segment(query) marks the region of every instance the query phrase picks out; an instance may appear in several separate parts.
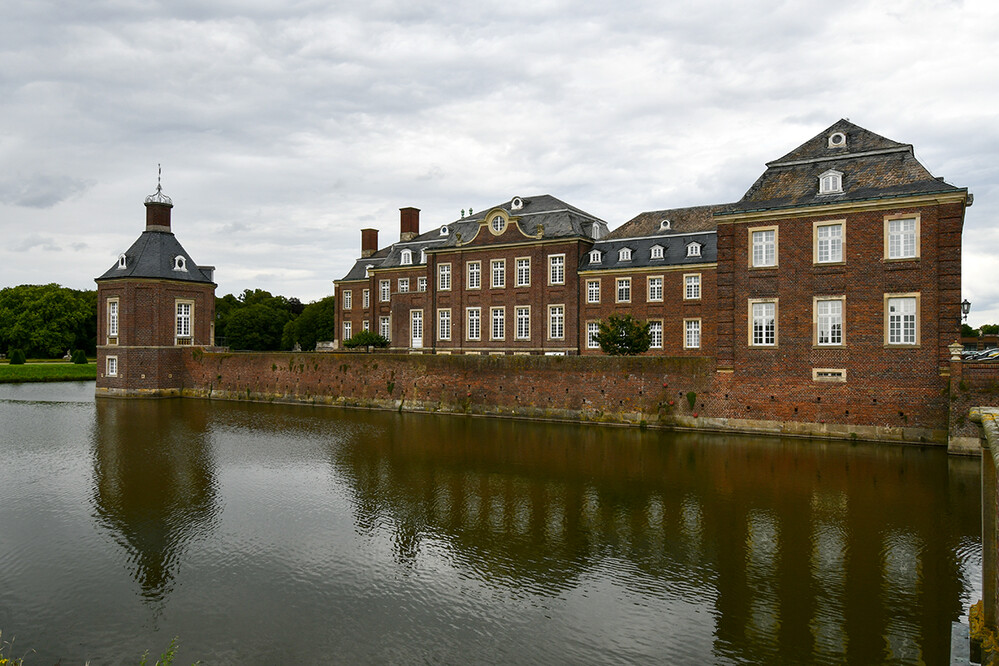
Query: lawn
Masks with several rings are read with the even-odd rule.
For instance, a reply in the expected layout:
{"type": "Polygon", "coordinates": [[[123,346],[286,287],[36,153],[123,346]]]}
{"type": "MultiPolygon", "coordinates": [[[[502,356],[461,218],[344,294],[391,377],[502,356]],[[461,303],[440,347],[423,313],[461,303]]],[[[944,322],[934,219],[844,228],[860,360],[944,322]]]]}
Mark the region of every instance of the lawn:
{"type": "Polygon", "coordinates": [[[21,365],[0,364],[0,383],[37,382],[87,380],[91,381],[96,379],[96,365],[92,363],[78,365],[65,362],[58,363],[46,362],[29,362],[21,365]]]}

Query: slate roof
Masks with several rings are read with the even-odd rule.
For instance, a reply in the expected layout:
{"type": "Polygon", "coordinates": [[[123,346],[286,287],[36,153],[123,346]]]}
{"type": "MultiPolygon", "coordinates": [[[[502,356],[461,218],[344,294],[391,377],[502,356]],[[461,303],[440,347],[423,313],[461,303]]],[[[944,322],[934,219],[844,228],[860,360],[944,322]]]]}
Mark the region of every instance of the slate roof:
{"type": "Polygon", "coordinates": [[[738,202],[719,214],[865,200],[929,193],[958,191],[962,190],[935,177],[915,159],[912,145],[895,142],[844,120],[841,120],[776,161],[767,163],[767,169],[738,202]],[[843,193],[818,194],[819,176],[829,170],[841,171],[843,193]],[[841,148],[829,146],[829,135],[841,131],[846,137],[846,146],[841,148]]]}
{"type": "Polygon", "coordinates": [[[630,268],[642,268],[691,264],[713,263],[717,261],[717,235],[713,229],[708,231],[692,232],[667,232],[661,235],[641,237],[605,239],[597,241],[589,252],[584,253],[580,261],[579,270],[608,270],[630,268]],[[700,256],[687,257],[687,248],[690,243],[698,243],[701,247],[700,256]],[[628,247],[632,250],[631,261],[620,261],[618,257],[620,249],[628,247]],[[663,259],[651,259],[651,248],[657,245],[663,247],[663,259]],[[591,263],[590,258],[592,250],[602,251],[601,262],[591,263]]]}
{"type": "Polygon", "coordinates": [[[126,268],[119,268],[119,262],[115,261],[111,268],[94,280],[98,281],[123,278],[154,278],[178,281],[214,284],[211,278],[211,269],[206,266],[206,271],[201,270],[171,232],[157,231],[144,231],[125,253],[126,261],[126,268]],[[174,270],[174,258],[182,255],[185,259],[186,270],[174,270]]]}
{"type": "Polygon", "coordinates": [[[713,216],[716,212],[726,210],[731,204],[699,206],[644,212],[636,216],[606,236],[606,240],[622,238],[660,235],[665,236],[674,235],[680,232],[692,232],[716,230],[716,223],[713,216]],[[662,229],[663,220],[669,220],[669,230],[662,229]]]}

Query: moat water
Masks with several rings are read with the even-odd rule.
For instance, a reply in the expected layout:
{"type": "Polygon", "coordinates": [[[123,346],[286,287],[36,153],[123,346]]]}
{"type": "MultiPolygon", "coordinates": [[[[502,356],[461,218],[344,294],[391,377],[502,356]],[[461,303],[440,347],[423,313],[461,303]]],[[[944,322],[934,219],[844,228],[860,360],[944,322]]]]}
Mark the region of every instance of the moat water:
{"type": "Polygon", "coordinates": [[[136,663],[147,648],[154,657],[178,636],[178,664],[464,663],[608,664],[947,663],[951,624],[980,596],[980,462],[946,456],[941,449],[670,433],[634,429],[191,400],[130,401],[95,399],[93,382],[39,385],[0,385],[0,632],[27,665],[136,663]]]}

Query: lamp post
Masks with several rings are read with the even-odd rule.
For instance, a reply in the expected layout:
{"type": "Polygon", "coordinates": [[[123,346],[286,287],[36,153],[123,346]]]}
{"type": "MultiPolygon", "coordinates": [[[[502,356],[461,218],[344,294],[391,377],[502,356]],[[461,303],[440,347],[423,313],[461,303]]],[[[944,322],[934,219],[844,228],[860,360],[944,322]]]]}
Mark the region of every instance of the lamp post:
{"type": "Polygon", "coordinates": [[[970,311],[971,307],[971,303],[966,299],[964,299],[961,304],[961,311],[963,316],[962,321],[965,322],[967,321],[967,317],[970,311]]]}

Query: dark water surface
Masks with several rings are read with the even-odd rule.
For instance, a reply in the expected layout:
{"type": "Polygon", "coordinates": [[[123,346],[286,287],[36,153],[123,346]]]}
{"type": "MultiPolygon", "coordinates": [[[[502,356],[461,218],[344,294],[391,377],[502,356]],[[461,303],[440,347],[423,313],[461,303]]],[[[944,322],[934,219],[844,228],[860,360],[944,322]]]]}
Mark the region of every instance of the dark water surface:
{"type": "Polygon", "coordinates": [[[939,449],[667,433],[629,429],[189,400],[133,401],[93,400],[94,383],[0,386],[0,629],[30,665],[135,663],[146,648],[156,655],[179,635],[181,664],[454,663],[946,663],[950,626],[980,594],[979,461],[949,458],[939,449]]]}

